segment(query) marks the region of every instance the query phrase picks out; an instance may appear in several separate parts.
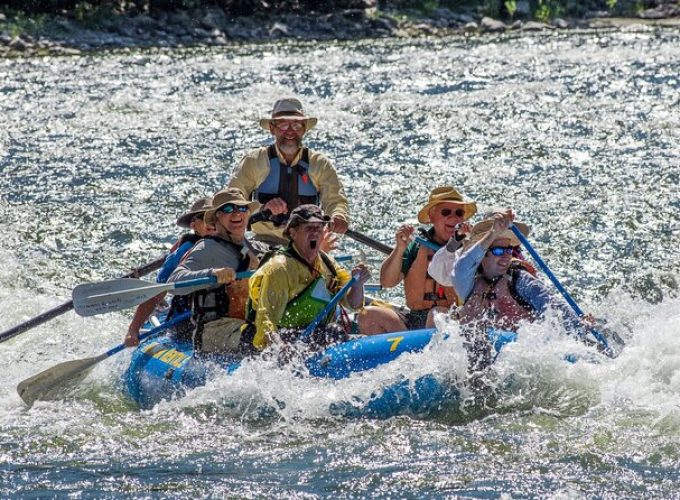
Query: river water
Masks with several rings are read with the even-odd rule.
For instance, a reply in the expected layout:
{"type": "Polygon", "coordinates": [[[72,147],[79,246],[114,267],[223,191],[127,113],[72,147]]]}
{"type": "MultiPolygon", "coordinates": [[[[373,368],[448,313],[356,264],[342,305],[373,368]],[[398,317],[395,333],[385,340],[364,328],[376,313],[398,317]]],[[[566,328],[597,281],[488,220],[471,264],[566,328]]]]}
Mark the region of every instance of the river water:
{"type": "MultiPolygon", "coordinates": [[[[332,157],[351,199],[353,227],[389,244],[399,222],[412,221],[433,186],[451,184],[484,207],[509,206],[534,228],[530,240],[583,308],[607,320],[628,342],[620,358],[564,363],[564,350],[586,350],[565,337],[553,319],[527,328],[497,362],[498,399],[434,414],[377,420],[339,418],[330,409],[340,402],[365,398],[384,385],[429,373],[444,379],[461,369],[456,343],[444,341],[423,353],[408,355],[379,370],[337,382],[299,378],[292,371],[255,363],[231,377],[223,376],[179,399],[142,412],[124,397],[120,378],[130,357],[129,351],[100,363],[84,381],[55,399],[26,408],[14,390],[19,381],[62,361],[96,355],[121,342],[130,312],[83,319],[71,312],[0,345],[4,369],[0,402],[0,497],[145,498],[229,497],[520,498],[677,498],[680,487],[680,307],[677,273],[680,269],[680,32],[636,28],[615,32],[566,32],[516,36],[324,43],[249,44],[217,49],[106,53],[73,57],[0,60],[0,330],[6,329],[63,302],[77,283],[113,278],[160,255],[176,237],[175,217],[195,198],[223,187],[242,153],[269,140],[255,124],[278,96],[296,94],[320,121],[307,143],[332,157]]],[[[381,256],[363,247],[376,275],[381,256]]],[[[342,251],[358,254],[360,246],[345,237],[342,251]]],[[[440,329],[456,333],[456,325],[442,320],[440,329]]],[[[380,296],[400,301],[400,288],[380,296]]]]}

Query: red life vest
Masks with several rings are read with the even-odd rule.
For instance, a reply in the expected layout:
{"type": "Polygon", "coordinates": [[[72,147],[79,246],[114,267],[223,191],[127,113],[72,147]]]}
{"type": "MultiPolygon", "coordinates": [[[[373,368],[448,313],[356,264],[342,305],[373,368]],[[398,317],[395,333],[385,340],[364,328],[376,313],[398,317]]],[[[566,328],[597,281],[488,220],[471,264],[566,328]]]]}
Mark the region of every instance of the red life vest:
{"type": "Polygon", "coordinates": [[[536,314],[532,307],[521,298],[515,290],[514,283],[521,270],[516,268],[490,282],[479,274],[475,277],[475,283],[472,291],[462,307],[457,310],[459,320],[461,324],[477,323],[484,328],[489,327],[506,330],[516,331],[521,321],[532,321],[536,318],[536,314]]]}

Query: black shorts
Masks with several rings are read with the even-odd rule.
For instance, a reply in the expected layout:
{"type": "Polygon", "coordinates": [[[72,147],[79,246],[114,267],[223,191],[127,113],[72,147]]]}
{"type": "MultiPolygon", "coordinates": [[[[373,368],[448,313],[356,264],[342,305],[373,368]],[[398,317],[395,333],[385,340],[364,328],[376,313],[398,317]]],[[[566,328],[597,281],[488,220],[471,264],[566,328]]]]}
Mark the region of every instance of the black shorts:
{"type": "Polygon", "coordinates": [[[427,310],[412,310],[405,314],[400,314],[400,315],[406,326],[407,330],[414,330],[426,328],[425,327],[430,309],[427,310]]]}

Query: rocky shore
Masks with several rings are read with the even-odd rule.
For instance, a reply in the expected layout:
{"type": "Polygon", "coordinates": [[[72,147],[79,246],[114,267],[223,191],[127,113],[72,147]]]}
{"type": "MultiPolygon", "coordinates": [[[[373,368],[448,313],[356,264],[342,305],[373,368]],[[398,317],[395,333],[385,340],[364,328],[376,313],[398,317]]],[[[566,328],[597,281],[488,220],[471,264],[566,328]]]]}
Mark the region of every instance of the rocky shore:
{"type": "Polygon", "coordinates": [[[163,12],[153,15],[117,16],[99,20],[95,23],[81,23],[64,16],[35,19],[22,19],[20,23],[0,12],[0,57],[19,57],[49,55],[74,55],[86,52],[116,49],[171,47],[200,47],[217,46],[247,41],[269,41],[279,39],[312,40],[343,40],[367,38],[437,36],[456,34],[474,35],[512,31],[534,31],[564,29],[615,28],[633,24],[680,27],[680,4],[665,4],[655,8],[641,11],[636,18],[610,18],[607,12],[593,12],[580,19],[555,18],[548,22],[518,20],[510,23],[482,16],[473,11],[455,12],[446,8],[438,8],[426,14],[417,15],[382,11],[375,8],[343,10],[331,13],[285,14],[271,16],[230,17],[217,8],[163,12]]]}

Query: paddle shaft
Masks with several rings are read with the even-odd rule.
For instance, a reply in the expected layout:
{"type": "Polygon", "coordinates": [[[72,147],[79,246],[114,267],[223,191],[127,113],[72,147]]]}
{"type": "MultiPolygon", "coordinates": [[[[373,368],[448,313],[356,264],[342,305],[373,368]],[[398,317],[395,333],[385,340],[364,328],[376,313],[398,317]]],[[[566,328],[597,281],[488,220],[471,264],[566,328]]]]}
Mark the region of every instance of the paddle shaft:
{"type": "Polygon", "coordinates": [[[392,252],[393,248],[370,237],[364,234],[354,230],[348,229],[345,234],[356,241],[364,244],[376,250],[385,254],[389,254],[392,252]]]}
{"type": "MultiPolygon", "coordinates": [[[[578,305],[559,281],[526,238],[516,226],[512,225],[509,227],[541,269],[548,277],[570,306],[579,317],[583,317],[584,313],[578,305]]],[[[595,329],[590,327],[591,332],[595,338],[599,341],[604,348],[606,352],[613,353],[605,337],[595,329]]]]}
{"type": "Polygon", "coordinates": [[[511,229],[541,269],[548,277],[553,284],[576,313],[580,317],[584,315],[584,313],[552,272],[526,238],[516,226],[512,225],[511,229]]]}
{"type": "MultiPolygon", "coordinates": [[[[107,282],[80,285],[74,289],[74,301],[76,312],[82,316],[91,316],[124,309],[138,305],[162,293],[176,289],[187,288],[204,288],[217,283],[217,279],[214,275],[201,278],[171,283],[159,284],[150,283],[142,280],[130,279],[120,279],[107,282]],[[102,292],[96,288],[103,287],[114,287],[114,290],[102,292]]],[[[243,271],[236,274],[235,279],[241,279],[249,278],[254,271],[243,271]]]]}
{"type": "MultiPolygon", "coordinates": [[[[27,405],[31,406],[35,401],[48,395],[54,391],[85,376],[90,369],[103,360],[125,349],[125,345],[121,344],[99,355],[88,358],[63,362],[45,370],[19,383],[17,387],[18,394],[27,405]]],[[[190,317],[191,312],[186,312],[139,336],[142,341],[167,329],[190,317]]]]}
{"type": "MultiPolygon", "coordinates": [[[[393,250],[393,248],[364,234],[354,230],[348,229],[345,234],[356,241],[364,244],[376,250],[389,255],[393,250]]],[[[417,236],[413,239],[420,245],[426,247],[436,252],[441,247],[437,244],[417,236]]]]}
{"type": "Polygon", "coordinates": [[[435,243],[418,236],[417,235],[414,239],[416,243],[422,246],[432,250],[436,253],[441,247],[441,246],[435,243]]]}
{"type": "MultiPolygon", "coordinates": [[[[34,327],[44,323],[60,315],[65,313],[74,308],[73,299],[62,304],[22,323],[1,333],[0,334],[0,343],[10,339],[34,327]]],[[[127,278],[136,277],[145,275],[160,268],[164,263],[166,256],[162,256],[157,259],[149,263],[134,270],[122,277],[127,278]]]]}
{"type": "Polygon", "coordinates": [[[319,315],[318,314],[303,332],[300,337],[300,340],[304,341],[308,340],[311,335],[320,323],[335,309],[337,305],[344,296],[355,283],[357,278],[353,276],[331,299],[319,315]]]}

